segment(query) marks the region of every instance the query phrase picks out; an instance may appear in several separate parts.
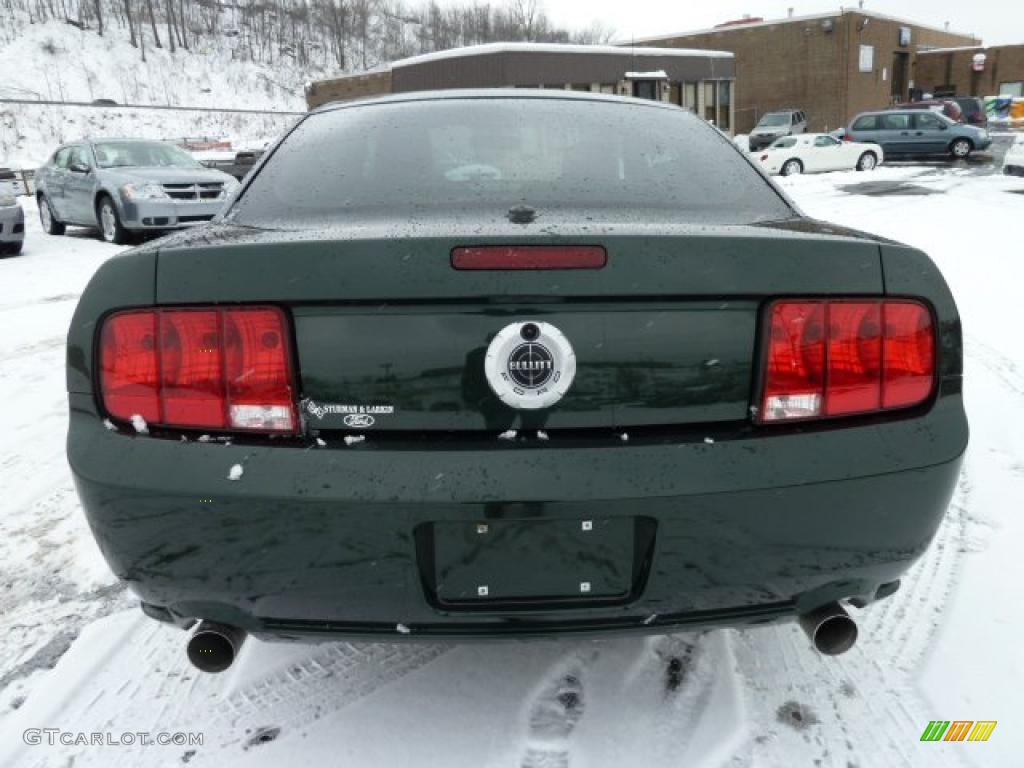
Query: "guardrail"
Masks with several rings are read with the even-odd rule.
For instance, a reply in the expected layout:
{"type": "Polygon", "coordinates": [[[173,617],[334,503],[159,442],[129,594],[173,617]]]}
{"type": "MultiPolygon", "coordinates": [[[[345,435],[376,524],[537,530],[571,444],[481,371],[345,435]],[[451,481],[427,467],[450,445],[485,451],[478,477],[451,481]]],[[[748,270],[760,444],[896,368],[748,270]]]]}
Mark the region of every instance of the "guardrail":
{"type": "Polygon", "coordinates": [[[205,112],[216,113],[230,113],[276,115],[289,115],[298,116],[308,114],[304,111],[261,110],[257,109],[188,106],[174,106],[151,104],[136,104],[132,103],[120,104],[98,104],[90,102],[0,98],[0,103],[61,106],[85,107],[101,109],[134,109],[205,112]]]}

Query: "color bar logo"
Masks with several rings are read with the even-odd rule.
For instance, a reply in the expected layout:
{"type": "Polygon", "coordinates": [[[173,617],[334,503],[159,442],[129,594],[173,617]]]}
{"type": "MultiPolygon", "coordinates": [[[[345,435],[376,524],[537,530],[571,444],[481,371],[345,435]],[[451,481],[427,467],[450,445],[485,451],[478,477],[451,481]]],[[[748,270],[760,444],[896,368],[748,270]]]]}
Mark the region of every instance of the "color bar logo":
{"type": "Polygon", "coordinates": [[[996,727],[997,721],[930,721],[920,739],[922,741],[987,741],[996,727]]]}

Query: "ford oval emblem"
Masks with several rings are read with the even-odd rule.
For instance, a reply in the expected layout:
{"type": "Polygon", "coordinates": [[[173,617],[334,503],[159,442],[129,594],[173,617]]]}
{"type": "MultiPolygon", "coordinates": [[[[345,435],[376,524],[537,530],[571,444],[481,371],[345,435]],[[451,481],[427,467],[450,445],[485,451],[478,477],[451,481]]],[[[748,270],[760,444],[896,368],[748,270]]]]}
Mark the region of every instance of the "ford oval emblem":
{"type": "Polygon", "coordinates": [[[345,416],[343,421],[345,425],[350,428],[367,428],[371,427],[375,424],[375,420],[373,416],[368,414],[349,414],[345,416]]]}

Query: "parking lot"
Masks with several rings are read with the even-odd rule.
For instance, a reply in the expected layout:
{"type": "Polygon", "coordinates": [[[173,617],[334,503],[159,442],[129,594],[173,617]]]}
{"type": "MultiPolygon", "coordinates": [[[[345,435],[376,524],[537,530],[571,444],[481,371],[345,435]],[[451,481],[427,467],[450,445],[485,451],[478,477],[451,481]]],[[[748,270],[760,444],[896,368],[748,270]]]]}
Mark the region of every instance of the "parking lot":
{"type": "Polygon", "coordinates": [[[1014,723],[1017,690],[1024,682],[1018,645],[1023,619],[1005,608],[1004,593],[1024,577],[1015,545],[1024,535],[1018,500],[1024,497],[1024,351],[1012,313],[1024,270],[1011,226],[1024,215],[1024,181],[992,174],[993,164],[980,158],[964,162],[893,163],[868,174],[854,172],[788,177],[779,183],[810,216],[905,241],[930,253],[949,281],[962,313],[967,348],[966,389],[973,439],[954,501],[933,545],[893,597],[856,615],[862,639],[850,653],[832,660],[812,654],[795,625],[634,638],[471,645],[339,643],[310,646],[248,642],[237,665],[221,676],[200,676],[185,662],[181,632],[145,619],[109,574],[85,525],[65,462],[64,336],[77,298],[96,267],[121,250],[77,229],[60,238],[42,234],[33,202],[26,204],[27,240],[23,257],[0,261],[0,400],[17,405],[0,433],[0,464],[8,481],[0,507],[0,564],[6,632],[0,635],[0,765],[287,765],[298,747],[307,763],[439,766],[793,766],[792,754],[807,755],[806,764],[841,768],[907,764],[937,766],[1013,764],[1024,742],[1014,723]],[[91,732],[114,726],[117,731],[202,731],[203,746],[27,746],[20,735],[31,726],[91,732]],[[999,720],[998,740],[954,749],[918,741],[928,720],[960,717],[999,720]]]}

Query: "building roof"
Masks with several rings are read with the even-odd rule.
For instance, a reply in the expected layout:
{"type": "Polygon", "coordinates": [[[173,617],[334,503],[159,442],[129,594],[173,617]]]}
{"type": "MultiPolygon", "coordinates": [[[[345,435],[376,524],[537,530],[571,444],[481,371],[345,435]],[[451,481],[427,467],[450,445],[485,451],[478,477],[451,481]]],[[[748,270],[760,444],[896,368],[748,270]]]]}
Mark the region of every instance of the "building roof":
{"type": "Polygon", "coordinates": [[[679,49],[624,47],[618,46],[545,43],[491,43],[455,48],[419,55],[395,61],[390,64],[390,69],[413,66],[434,61],[472,56],[519,52],[524,53],[596,54],[645,57],[650,56],[662,57],[667,56],[710,58],[734,58],[732,52],[696,49],[679,49]]]}
{"type": "Polygon", "coordinates": [[[386,94],[352,101],[334,101],[315,107],[310,113],[321,113],[344,109],[408,102],[460,100],[502,100],[519,99],[559,101],[591,101],[675,110],[681,109],[676,105],[662,101],[594,92],[586,92],[552,89],[529,89],[502,87],[489,88],[443,89],[386,94]]]}
{"type": "MultiPolygon", "coordinates": [[[[973,35],[922,23],[861,8],[840,8],[834,12],[781,18],[722,25],[715,27],[636,39],[631,42],[645,43],[662,41],[711,33],[731,33],[744,30],[790,23],[797,23],[835,18],[848,14],[856,14],[862,16],[900,23],[905,25],[978,39],[973,35]]],[[[632,41],[623,41],[618,44],[624,47],[632,41]]]]}

